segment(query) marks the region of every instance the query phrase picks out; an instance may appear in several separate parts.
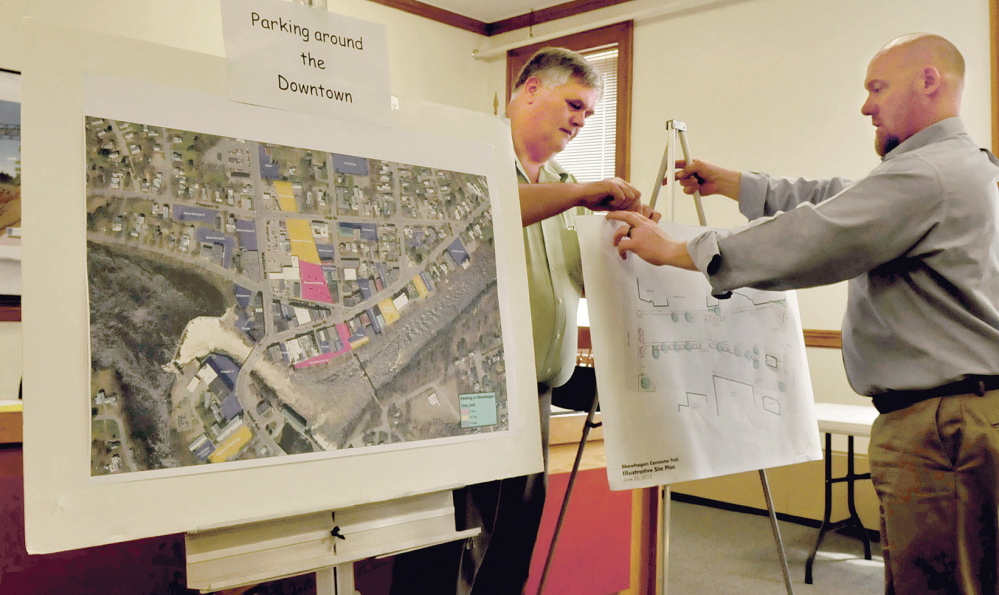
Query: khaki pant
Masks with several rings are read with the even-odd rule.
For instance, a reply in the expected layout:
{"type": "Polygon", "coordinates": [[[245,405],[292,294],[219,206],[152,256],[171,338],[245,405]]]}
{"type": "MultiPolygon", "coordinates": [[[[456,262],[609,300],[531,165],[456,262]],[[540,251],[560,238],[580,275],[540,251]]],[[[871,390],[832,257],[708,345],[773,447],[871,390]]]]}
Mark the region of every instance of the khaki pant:
{"type": "Polygon", "coordinates": [[[894,412],[879,415],[872,428],[870,455],[872,480],[881,501],[881,530],[886,574],[886,595],[921,595],[934,594],[993,595],[998,593],[999,555],[996,550],[999,537],[997,490],[999,482],[999,393],[998,389],[981,396],[971,394],[928,399],[894,412]]]}

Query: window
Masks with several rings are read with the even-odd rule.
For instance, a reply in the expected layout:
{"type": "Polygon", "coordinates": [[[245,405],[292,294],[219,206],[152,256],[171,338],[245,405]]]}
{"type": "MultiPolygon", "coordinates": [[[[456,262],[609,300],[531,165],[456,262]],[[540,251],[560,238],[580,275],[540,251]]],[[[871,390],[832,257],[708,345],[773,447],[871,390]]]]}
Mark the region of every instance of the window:
{"type": "Polygon", "coordinates": [[[507,98],[523,64],[538,50],[544,47],[564,47],[583,54],[604,77],[604,94],[593,115],[588,118],[582,131],[555,159],[581,182],[592,181],[615,176],[628,179],[629,171],[631,60],[632,52],[632,22],[627,22],[509,50],[507,58],[507,98]]]}
{"type": "Polygon", "coordinates": [[[603,77],[604,85],[604,92],[594,114],[586,119],[586,124],[575,139],[558,155],[557,160],[568,171],[572,172],[580,182],[596,181],[617,175],[615,170],[616,146],[617,84],[617,60],[619,52],[615,45],[583,54],[603,77]]]}

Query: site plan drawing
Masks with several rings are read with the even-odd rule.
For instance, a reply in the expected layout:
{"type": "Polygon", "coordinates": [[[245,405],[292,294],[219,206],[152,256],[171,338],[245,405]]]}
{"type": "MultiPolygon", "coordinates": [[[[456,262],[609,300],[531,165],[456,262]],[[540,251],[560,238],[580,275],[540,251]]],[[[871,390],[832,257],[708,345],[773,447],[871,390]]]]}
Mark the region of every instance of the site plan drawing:
{"type": "MultiPolygon", "coordinates": [[[[738,289],[725,299],[714,298],[703,273],[650,265],[632,254],[622,261],[611,241],[615,224],[599,216],[578,217],[576,226],[581,246],[599,397],[604,419],[609,481],[612,489],[633,489],[772,467],[822,458],[801,326],[795,293],[738,289]]],[[[687,240],[705,229],[661,222],[670,237],[687,240]]]]}
{"type": "Polygon", "coordinates": [[[489,190],[485,176],[383,160],[371,155],[347,155],[96,116],[86,116],[87,265],[90,299],[91,375],[91,472],[93,476],[314,453],[356,453],[408,443],[506,430],[509,424],[489,190]]]}

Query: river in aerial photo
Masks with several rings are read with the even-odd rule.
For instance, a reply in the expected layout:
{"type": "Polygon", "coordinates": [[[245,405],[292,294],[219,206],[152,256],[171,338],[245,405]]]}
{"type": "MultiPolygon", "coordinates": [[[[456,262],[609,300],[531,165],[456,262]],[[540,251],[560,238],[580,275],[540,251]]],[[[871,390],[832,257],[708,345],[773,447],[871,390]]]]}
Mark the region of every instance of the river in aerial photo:
{"type": "Polygon", "coordinates": [[[109,372],[115,376],[131,444],[136,447],[135,458],[139,469],[155,469],[175,466],[169,428],[169,390],[176,376],[163,368],[173,357],[187,323],[198,316],[222,316],[227,306],[226,297],[214,283],[202,276],[160,260],[148,259],[136,253],[88,241],[88,269],[92,373],[109,372]]]}

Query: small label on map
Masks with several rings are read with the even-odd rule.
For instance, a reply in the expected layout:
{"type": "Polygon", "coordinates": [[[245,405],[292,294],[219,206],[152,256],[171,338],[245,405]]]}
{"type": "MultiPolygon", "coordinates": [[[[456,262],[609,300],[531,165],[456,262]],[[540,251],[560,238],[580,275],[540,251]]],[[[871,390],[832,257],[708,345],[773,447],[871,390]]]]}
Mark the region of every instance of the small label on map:
{"type": "Polygon", "coordinates": [[[461,428],[467,428],[489,426],[493,426],[497,424],[496,392],[482,393],[460,394],[459,399],[461,414],[461,428]]]}

